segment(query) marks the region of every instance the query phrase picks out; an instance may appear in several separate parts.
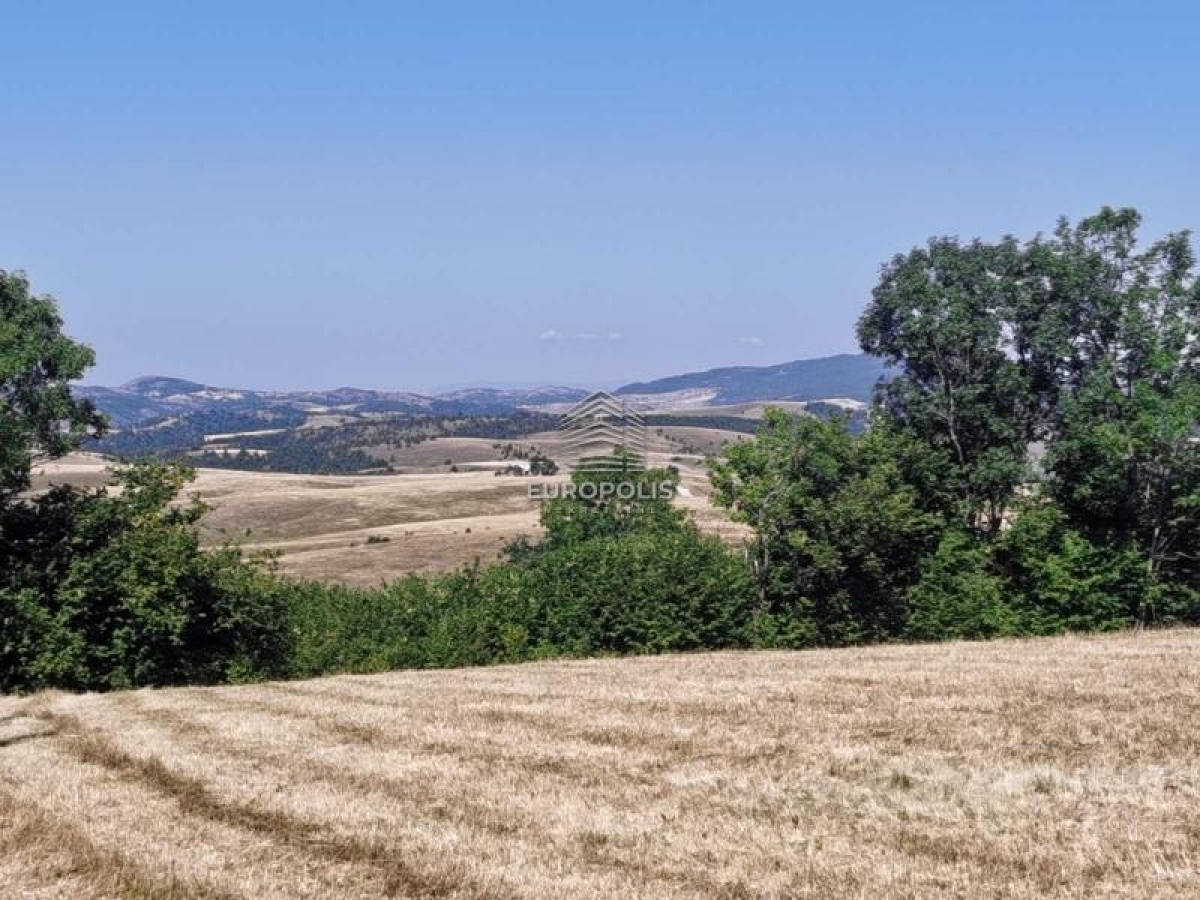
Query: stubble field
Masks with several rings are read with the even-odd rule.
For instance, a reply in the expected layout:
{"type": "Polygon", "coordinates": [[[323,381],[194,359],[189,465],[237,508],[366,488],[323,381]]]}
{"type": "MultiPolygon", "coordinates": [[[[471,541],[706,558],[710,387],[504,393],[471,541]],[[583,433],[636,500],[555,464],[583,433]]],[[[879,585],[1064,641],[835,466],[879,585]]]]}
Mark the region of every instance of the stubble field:
{"type": "Polygon", "coordinates": [[[289,684],[0,699],[0,885],[13,897],[299,898],[320,897],[599,898],[603,897],[1020,898],[1190,898],[1200,895],[1200,631],[1179,631],[1102,637],[804,652],[765,652],[543,663],[486,669],[343,677],[289,684]]]}

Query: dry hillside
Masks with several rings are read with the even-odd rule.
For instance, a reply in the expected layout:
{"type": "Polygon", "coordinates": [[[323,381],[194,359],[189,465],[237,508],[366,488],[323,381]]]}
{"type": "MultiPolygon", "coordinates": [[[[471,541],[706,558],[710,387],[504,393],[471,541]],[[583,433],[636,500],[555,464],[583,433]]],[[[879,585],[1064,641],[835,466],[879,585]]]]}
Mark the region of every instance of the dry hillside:
{"type": "MultiPolygon", "coordinates": [[[[267,549],[280,552],[279,565],[284,574],[369,587],[414,572],[446,571],[479,560],[484,563],[497,559],[504,547],[521,535],[538,536],[540,503],[529,498],[529,478],[497,477],[492,472],[442,472],[422,474],[322,476],[200,468],[191,489],[213,508],[204,521],[205,536],[211,544],[232,538],[248,549],[267,549]]],[[[749,534],[708,502],[708,479],[696,465],[682,468],[682,490],[677,502],[691,512],[702,529],[737,545],[749,534]]],[[[75,454],[39,467],[35,480],[37,490],[58,483],[103,485],[109,462],[91,454],[75,454]]],[[[419,445],[425,451],[439,442],[432,441],[419,445]]],[[[562,475],[538,481],[563,481],[562,475]]]]}
{"type": "Polygon", "coordinates": [[[812,652],[737,653],[537,664],[486,669],[333,678],[303,683],[0,700],[0,883],[5,897],[286,898],[321,897],[599,898],[603,897],[1020,898],[1193,898],[1200,895],[1200,631],[1179,631],[1089,638],[812,652]]]}

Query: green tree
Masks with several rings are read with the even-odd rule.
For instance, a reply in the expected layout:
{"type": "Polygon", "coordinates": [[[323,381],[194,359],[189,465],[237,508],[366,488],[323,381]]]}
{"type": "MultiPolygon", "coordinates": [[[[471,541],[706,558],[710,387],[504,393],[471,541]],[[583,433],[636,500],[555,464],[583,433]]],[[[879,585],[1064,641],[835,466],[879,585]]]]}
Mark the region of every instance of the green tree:
{"type": "MultiPolygon", "coordinates": [[[[573,472],[569,485],[561,486],[560,495],[544,502],[539,519],[547,532],[537,548],[544,550],[575,544],[598,537],[615,537],[638,532],[671,532],[685,526],[687,514],[672,502],[678,487],[678,473],[667,470],[641,470],[633,468],[595,466],[573,472]]],[[[510,547],[510,555],[528,553],[532,546],[526,540],[510,547]]]]}
{"type": "Polygon", "coordinates": [[[238,680],[283,672],[289,641],[282,586],[261,567],[249,564],[235,548],[202,551],[196,526],[205,509],[198,501],[173,502],[192,474],[184,467],[145,463],[117,470],[117,490],[82,491],[63,486],[9,509],[0,521],[9,563],[0,577],[0,690],[53,688],[96,689],[238,680]]]}
{"type": "Polygon", "coordinates": [[[944,483],[953,490],[958,517],[965,527],[995,534],[1018,486],[1027,478],[1026,449],[1035,434],[1036,421],[1027,378],[1010,328],[1011,311],[1021,295],[1019,272],[1020,248],[1011,237],[993,245],[977,241],[965,245],[955,238],[937,238],[905,255],[898,255],[886,265],[857,329],[863,351],[882,357],[895,368],[895,375],[880,388],[878,400],[886,417],[947,457],[944,483]]]}
{"type": "Polygon", "coordinates": [[[1019,504],[1014,521],[994,545],[993,556],[998,574],[1004,579],[1009,604],[1015,611],[1023,634],[1053,634],[1069,631],[1107,630],[1134,625],[1143,618],[1142,609],[1151,591],[1145,566],[1133,548],[1100,544],[1072,525],[1066,513],[1048,497],[1032,497],[1019,504]]]}
{"type": "Polygon", "coordinates": [[[743,560],[713,537],[701,535],[693,526],[686,525],[667,531],[642,531],[590,539],[576,545],[561,545],[538,557],[522,574],[521,596],[538,599],[538,613],[524,622],[534,645],[555,646],[571,654],[608,653],[649,653],[745,645],[753,595],[750,577],[743,560]]]}
{"type": "Polygon", "coordinates": [[[73,398],[69,385],[94,364],[93,351],[65,335],[56,302],[52,297],[33,295],[24,273],[0,271],[0,505],[11,503],[15,496],[29,488],[31,467],[38,458],[56,458],[75,448],[90,433],[102,433],[106,424],[90,402],[73,398]]]}
{"type": "Polygon", "coordinates": [[[1106,208],[1074,226],[1062,219],[1053,234],[1019,245],[1012,237],[995,244],[938,238],[887,265],[858,329],[863,348],[895,363],[900,373],[880,391],[881,414],[951,457],[945,480],[957,493],[961,522],[993,537],[1003,529],[1014,501],[1038,479],[1027,463],[1035,446],[1044,447],[1039,473],[1047,494],[1063,513],[1073,534],[1117,557],[1136,556],[1144,566],[1144,592],[1135,619],[1145,623],[1198,616],[1197,587],[1200,582],[1200,333],[1200,292],[1189,234],[1172,234],[1143,250],[1136,239],[1141,217],[1135,210],[1106,208]]]}
{"type": "Polygon", "coordinates": [[[1143,563],[1148,587],[1136,617],[1143,623],[1196,615],[1200,565],[1200,363],[1200,287],[1194,274],[1195,258],[1188,233],[1173,234],[1141,251],[1136,234],[1142,217],[1133,209],[1106,209],[1073,227],[1063,220],[1052,237],[1034,241],[1026,248],[1023,277],[1025,299],[1013,323],[1027,354],[1044,421],[1046,487],[1074,530],[1115,553],[1133,552],[1143,563]]]}
{"type": "Polygon", "coordinates": [[[1063,220],[1053,234],[1021,244],[1011,237],[992,244],[940,237],[888,263],[857,328],[863,349],[891,362],[894,376],[879,388],[867,435],[857,440],[847,430],[771,414],[754,441],[733,446],[713,471],[718,500],[756,528],[754,555],[760,605],[778,621],[789,620],[787,641],[862,640],[898,634],[975,636],[1200,619],[1200,291],[1189,235],[1173,234],[1141,251],[1137,245],[1137,211],[1106,209],[1074,226],[1063,220]]]}
{"type": "Polygon", "coordinates": [[[764,642],[788,646],[848,643],[900,635],[905,629],[907,592],[919,576],[919,561],[935,549],[945,521],[938,508],[946,502],[938,480],[946,460],[904,432],[881,422],[861,436],[853,434],[846,418],[823,420],[771,409],[755,439],[731,445],[711,469],[716,501],[755,529],[752,556],[758,594],[757,624],[764,642]]]}
{"type": "Polygon", "coordinates": [[[1019,614],[1008,602],[1006,584],[993,567],[988,544],[972,533],[955,528],[944,533],[935,553],[922,563],[920,580],[914,585],[908,597],[907,633],[911,637],[928,640],[953,639],[980,639],[1019,633],[1021,629],[1019,614]]]}

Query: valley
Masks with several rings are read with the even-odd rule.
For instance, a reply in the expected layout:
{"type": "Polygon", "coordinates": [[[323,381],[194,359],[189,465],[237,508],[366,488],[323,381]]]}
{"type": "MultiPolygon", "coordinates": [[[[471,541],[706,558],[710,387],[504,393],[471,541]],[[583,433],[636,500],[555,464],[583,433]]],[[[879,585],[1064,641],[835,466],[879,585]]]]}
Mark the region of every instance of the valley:
{"type": "MultiPolygon", "coordinates": [[[[178,378],[141,378],[119,389],[86,388],[81,391],[111,417],[113,433],[80,452],[37,468],[34,490],[58,483],[94,486],[105,482],[107,467],[121,459],[151,458],[184,462],[198,471],[191,488],[210,508],[201,528],[210,547],[230,540],[250,551],[271,551],[282,574],[367,588],[413,573],[434,573],[496,560],[511,541],[540,535],[539,502],[528,497],[531,477],[550,482],[566,480],[566,473],[530,476],[531,460],[549,460],[552,472],[565,452],[558,417],[584,394],[576,389],[551,387],[531,390],[466,389],[436,396],[344,388],[333,391],[266,392],[212,387],[178,378]]],[[[878,365],[860,357],[834,357],[760,370],[747,368],[681,376],[623,389],[622,400],[646,415],[646,464],[678,471],[682,484],[675,503],[688,511],[701,530],[740,547],[750,532],[711,504],[706,462],[731,443],[751,439],[768,405],[799,414],[859,414],[878,376],[878,365]],[[751,385],[774,384],[752,400],[745,396],[751,385]],[[798,393],[811,399],[778,398],[798,393]]]]}
{"type": "MultiPolygon", "coordinates": [[[[276,552],[280,571],[290,576],[368,587],[412,573],[443,572],[478,561],[484,564],[496,560],[506,545],[522,536],[538,536],[540,504],[528,496],[530,478],[497,474],[480,460],[492,456],[491,443],[465,439],[440,439],[418,444],[408,457],[420,473],[331,476],[200,468],[190,489],[211,507],[201,527],[209,546],[232,540],[246,549],[276,552]]],[[[750,534],[708,502],[709,488],[700,457],[685,460],[662,450],[651,461],[660,464],[674,458],[681,474],[681,491],[675,502],[689,511],[701,529],[737,546],[750,534]]],[[[33,487],[40,490],[55,484],[102,485],[112,461],[95,454],[79,453],[38,467],[33,487]]],[[[565,475],[539,477],[540,481],[561,482],[565,475]]],[[[552,448],[553,435],[537,438],[552,448]]],[[[665,439],[653,444],[669,449],[665,439]]]]}

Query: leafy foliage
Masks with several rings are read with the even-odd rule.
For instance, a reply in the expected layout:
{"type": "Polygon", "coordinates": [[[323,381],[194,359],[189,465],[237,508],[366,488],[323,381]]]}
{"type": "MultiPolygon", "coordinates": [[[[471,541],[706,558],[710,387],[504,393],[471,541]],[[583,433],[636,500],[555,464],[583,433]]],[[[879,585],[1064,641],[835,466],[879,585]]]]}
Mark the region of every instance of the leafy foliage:
{"type": "Polygon", "coordinates": [[[840,644],[884,638],[903,630],[904,599],[922,558],[934,549],[943,524],[934,479],[942,459],[905,435],[881,426],[860,437],[852,434],[846,419],[821,420],[770,410],[756,440],[732,446],[711,471],[717,502],[730,508],[736,518],[755,527],[754,568],[758,587],[760,627],[767,628],[779,645],[840,644]]]}
{"type": "Polygon", "coordinates": [[[73,399],[68,385],[92,366],[95,357],[90,349],[62,333],[62,321],[53,297],[33,295],[23,273],[0,270],[0,504],[5,504],[29,487],[29,472],[36,457],[57,458],[77,446],[89,433],[100,433],[106,425],[90,402],[73,399]]]}
{"type": "Polygon", "coordinates": [[[262,567],[246,562],[234,548],[201,552],[195,525],[204,510],[198,502],[171,503],[190,474],[180,467],[144,464],[117,471],[117,488],[84,492],[58,487],[30,503],[9,507],[0,521],[2,574],[0,587],[0,690],[54,686],[78,689],[117,688],[151,684],[208,683],[281,671],[287,645],[283,593],[262,567]]]}
{"type": "MultiPolygon", "coordinates": [[[[572,492],[549,500],[542,507],[541,522],[547,532],[537,548],[544,551],[573,545],[597,538],[614,538],[641,532],[673,532],[686,527],[686,514],[671,503],[678,486],[678,473],[664,470],[618,472],[595,469],[575,472],[572,477],[572,492]]],[[[510,556],[528,552],[529,544],[520,542],[509,548],[510,556]]]]}
{"type": "Polygon", "coordinates": [[[368,590],[312,585],[297,588],[291,611],[294,640],[292,675],[302,676],[334,671],[371,671],[399,667],[436,667],[511,662],[552,656],[655,652],[748,645],[752,592],[748,573],[741,559],[714,539],[701,535],[690,525],[662,530],[650,528],[568,542],[515,555],[508,561],[482,569],[474,567],[436,578],[409,577],[386,587],[368,590]]]}
{"type": "Polygon", "coordinates": [[[755,440],[730,447],[713,472],[719,500],[756,529],[755,558],[761,607],[789,623],[776,631],[788,642],[827,643],[901,637],[975,637],[1200,620],[1200,292],[1188,235],[1171,235],[1142,252],[1136,246],[1137,212],[1107,209],[1075,226],[1062,221],[1052,236],[1021,244],[1009,237],[993,245],[941,237],[888,263],[858,326],[861,345],[894,365],[895,376],[879,388],[869,431],[863,435],[772,413],[755,440]]]}
{"type": "Polygon", "coordinates": [[[1019,324],[1030,333],[1031,358],[1046,415],[1046,488],[1075,529],[1116,554],[1134,553],[1145,566],[1149,595],[1137,614],[1140,621],[1168,620],[1195,608],[1195,590],[1200,581],[1200,338],[1200,286],[1194,276],[1195,257],[1186,234],[1171,235],[1139,253],[1135,234],[1141,218],[1134,210],[1106,210],[1073,228],[1062,222],[1052,239],[1036,241],[1029,249],[1029,270],[1042,276],[1032,280],[1028,308],[1019,324]]]}
{"type": "Polygon", "coordinates": [[[116,488],[87,491],[61,487],[34,497],[24,496],[34,459],[59,457],[80,444],[89,433],[101,434],[106,426],[89,402],[73,399],[69,385],[92,364],[92,352],[65,335],[53,298],[33,296],[23,275],[0,272],[0,691],[46,687],[93,688],[229,680],[281,671],[287,645],[283,594],[261,565],[247,561],[233,548],[202,552],[195,526],[204,509],[200,504],[173,502],[191,474],[183,467],[146,464],[118,470],[116,488]]]}
{"type": "Polygon", "coordinates": [[[1011,331],[1005,323],[1021,288],[1013,274],[1019,252],[1013,239],[994,246],[977,241],[965,246],[955,238],[939,238],[888,263],[858,326],[862,348],[902,368],[902,373],[882,385],[878,401],[888,419],[948,457],[944,481],[956,496],[957,513],[965,526],[997,532],[1016,487],[1027,478],[1026,448],[1032,437],[1028,380],[1019,359],[1012,354],[1011,331]]]}
{"type": "Polygon", "coordinates": [[[945,531],[935,553],[921,565],[920,577],[909,592],[906,635],[920,639],[979,639],[1020,633],[1022,629],[1017,613],[1007,601],[1007,584],[994,570],[987,545],[970,532],[955,529],[945,531]]]}

